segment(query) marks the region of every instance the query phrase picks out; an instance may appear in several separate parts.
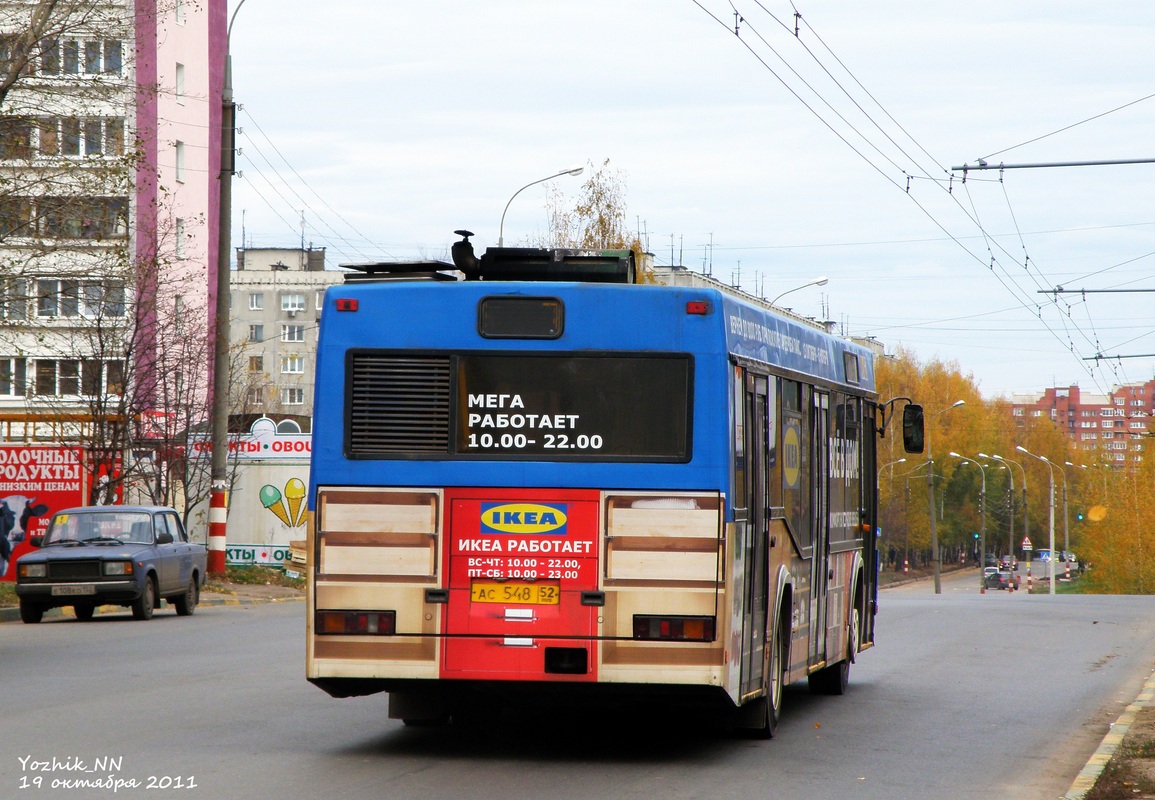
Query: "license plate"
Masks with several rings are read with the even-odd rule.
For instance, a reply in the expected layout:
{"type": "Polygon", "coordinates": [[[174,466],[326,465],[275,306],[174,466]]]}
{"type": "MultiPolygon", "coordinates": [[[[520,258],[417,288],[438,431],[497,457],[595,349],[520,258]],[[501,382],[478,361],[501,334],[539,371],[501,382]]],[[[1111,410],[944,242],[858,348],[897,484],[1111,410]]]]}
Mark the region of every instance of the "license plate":
{"type": "Polygon", "coordinates": [[[96,590],[94,584],[78,584],[74,585],[65,585],[53,586],[50,593],[54,596],[94,595],[96,590]]]}
{"type": "Polygon", "coordinates": [[[525,604],[536,605],[559,605],[560,595],[559,585],[547,584],[508,582],[476,582],[471,585],[471,601],[476,602],[525,604]]]}

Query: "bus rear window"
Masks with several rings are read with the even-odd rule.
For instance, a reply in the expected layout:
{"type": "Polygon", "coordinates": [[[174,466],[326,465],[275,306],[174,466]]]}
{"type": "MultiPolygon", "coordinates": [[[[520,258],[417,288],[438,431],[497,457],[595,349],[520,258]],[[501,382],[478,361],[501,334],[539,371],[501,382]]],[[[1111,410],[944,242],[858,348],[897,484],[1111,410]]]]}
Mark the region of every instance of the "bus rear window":
{"type": "Polygon", "coordinates": [[[457,358],[457,392],[456,449],[458,453],[553,460],[583,459],[684,461],[689,459],[691,376],[691,362],[689,356],[579,356],[569,355],[470,355],[457,358]]]}
{"type": "Polygon", "coordinates": [[[564,324],[564,308],[560,299],[547,297],[491,296],[481,300],[478,309],[478,323],[479,333],[486,338],[556,339],[562,335],[564,324]]]}

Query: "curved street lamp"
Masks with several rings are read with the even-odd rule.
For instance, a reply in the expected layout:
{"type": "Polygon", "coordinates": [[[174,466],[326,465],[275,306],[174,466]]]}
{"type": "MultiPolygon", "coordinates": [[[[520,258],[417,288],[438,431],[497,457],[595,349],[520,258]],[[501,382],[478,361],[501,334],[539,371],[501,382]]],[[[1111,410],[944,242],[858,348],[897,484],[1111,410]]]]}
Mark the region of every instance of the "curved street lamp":
{"type": "MultiPolygon", "coordinates": [[[[1023,490],[1024,494],[1023,509],[1023,522],[1024,538],[1029,539],[1027,491],[1027,479],[1025,469],[1022,464],[1014,460],[1006,458],[993,453],[990,457],[998,461],[1018,466],[1023,475],[1023,490]]],[[[1011,478],[1012,510],[1011,518],[1012,518],[1010,538],[1010,553],[1013,557],[1015,550],[1014,544],[1013,523],[1013,499],[1014,495],[1013,480],[1013,471],[1010,471],[1011,478]]]]}
{"type": "Polygon", "coordinates": [[[824,276],[816,278],[808,282],[783,292],[777,296],[771,301],[771,305],[776,305],[779,299],[790,293],[812,286],[825,286],[828,282],[828,278],[824,276]]]}
{"type": "MultiPolygon", "coordinates": [[[[1067,494],[1066,470],[1063,470],[1064,478],[1064,493],[1063,497],[1064,509],[1064,557],[1070,548],[1068,526],[1069,524],[1069,518],[1067,494]]],[[[1080,468],[1086,470],[1088,466],[1081,464],[1075,464],[1069,461],[1063,462],[1067,466],[1080,468]]]]}
{"type": "MultiPolygon", "coordinates": [[[[938,540],[935,516],[934,489],[934,473],[932,467],[927,474],[928,502],[930,515],[929,519],[935,594],[941,594],[941,558],[938,549],[938,540]]],[[[924,437],[928,463],[933,464],[930,435],[930,425],[927,423],[924,437]]],[[[939,411],[931,418],[932,422],[944,413],[955,408],[965,405],[965,400],[958,400],[946,408],[939,411]]]]}
{"type": "Polygon", "coordinates": [[[507,202],[501,216],[499,227],[499,236],[498,247],[503,247],[503,231],[504,219],[507,211],[514,198],[523,191],[528,188],[537,184],[565,175],[578,176],[584,171],[584,167],[575,167],[573,168],[565,169],[540,179],[530,182],[516,191],[507,202]]]}
{"type": "Polygon", "coordinates": [[[978,466],[981,472],[980,505],[980,553],[979,557],[980,575],[980,594],[985,593],[985,577],[984,573],[985,563],[985,506],[986,502],[985,475],[985,467],[980,463],[950,450],[949,455],[961,459],[964,465],[970,463],[978,466]]]}
{"type": "Polygon", "coordinates": [[[1016,450],[1043,462],[1048,466],[1050,474],[1049,533],[1049,542],[1050,558],[1048,562],[1049,594],[1055,595],[1055,567],[1054,544],[1055,492],[1055,483],[1054,464],[1044,456],[1034,454],[1020,446],[1016,446],[1016,450]]]}

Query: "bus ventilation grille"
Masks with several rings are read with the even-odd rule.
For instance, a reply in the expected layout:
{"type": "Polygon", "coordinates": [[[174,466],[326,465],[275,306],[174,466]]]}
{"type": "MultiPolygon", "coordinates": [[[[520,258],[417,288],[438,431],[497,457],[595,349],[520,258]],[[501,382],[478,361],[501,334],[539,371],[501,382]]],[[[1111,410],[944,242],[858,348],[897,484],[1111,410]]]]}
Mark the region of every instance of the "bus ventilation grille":
{"type": "Polygon", "coordinates": [[[354,458],[401,454],[444,453],[449,452],[451,372],[449,356],[412,357],[361,353],[350,356],[351,390],[349,396],[347,453],[354,458]]]}

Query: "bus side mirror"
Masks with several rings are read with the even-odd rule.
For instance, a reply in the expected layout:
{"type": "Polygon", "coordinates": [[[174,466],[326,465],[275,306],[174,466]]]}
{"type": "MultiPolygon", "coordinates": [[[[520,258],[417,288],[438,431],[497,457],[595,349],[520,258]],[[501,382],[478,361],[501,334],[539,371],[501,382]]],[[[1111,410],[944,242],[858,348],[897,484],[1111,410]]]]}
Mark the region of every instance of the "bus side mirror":
{"type": "Polygon", "coordinates": [[[43,543],[44,537],[43,535],[32,535],[29,539],[30,546],[34,548],[38,548],[42,547],[43,543]]]}
{"type": "Polygon", "coordinates": [[[904,407],[903,414],[903,442],[905,453],[922,453],[924,449],[924,417],[922,405],[909,404],[904,407]]]}

